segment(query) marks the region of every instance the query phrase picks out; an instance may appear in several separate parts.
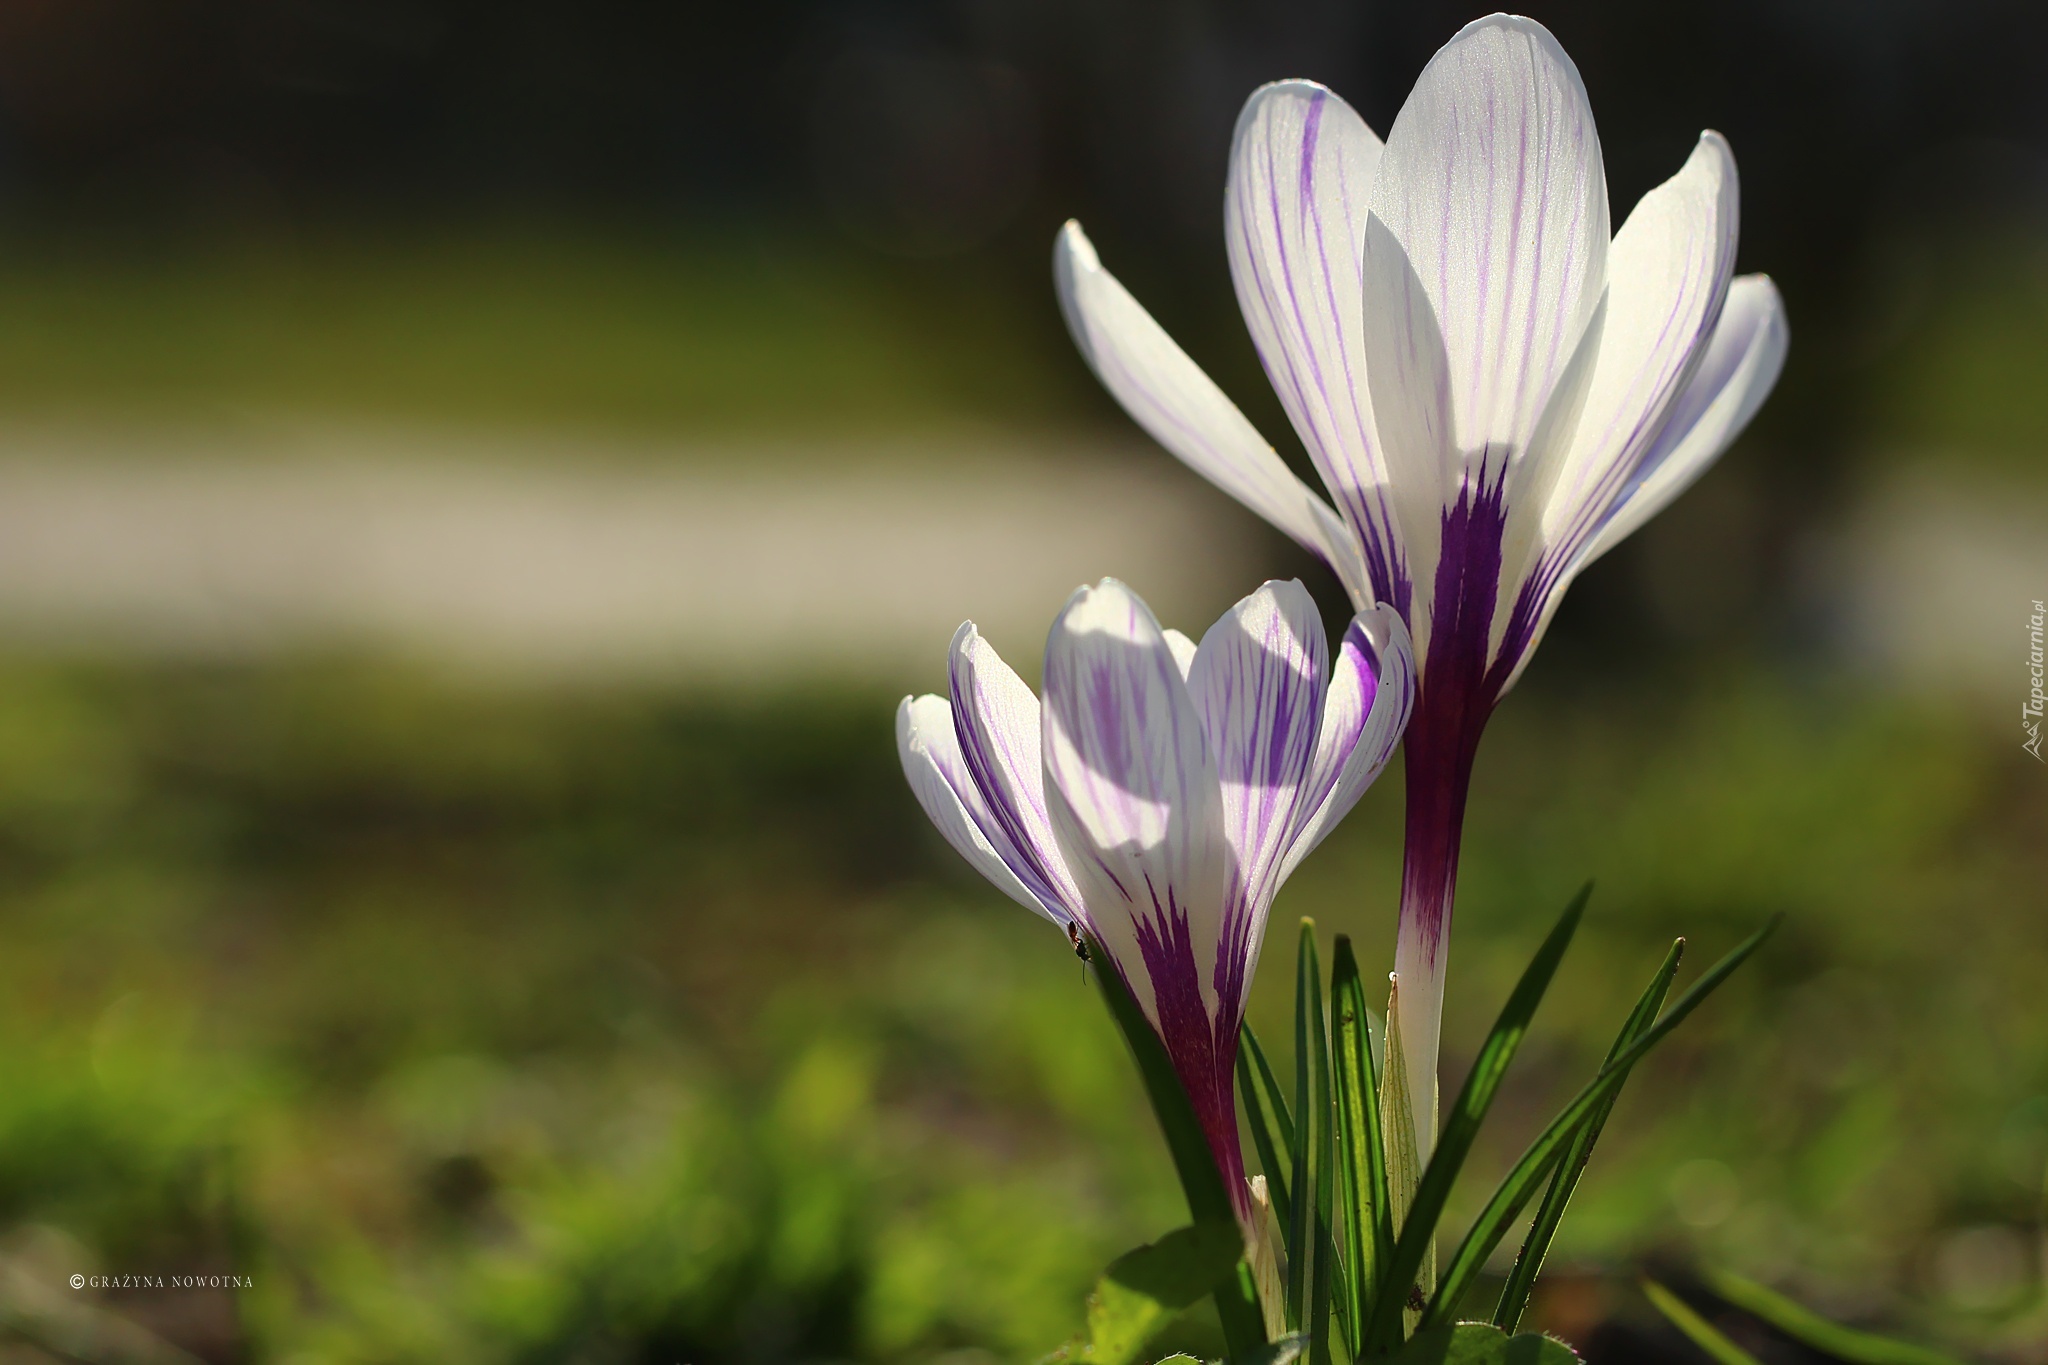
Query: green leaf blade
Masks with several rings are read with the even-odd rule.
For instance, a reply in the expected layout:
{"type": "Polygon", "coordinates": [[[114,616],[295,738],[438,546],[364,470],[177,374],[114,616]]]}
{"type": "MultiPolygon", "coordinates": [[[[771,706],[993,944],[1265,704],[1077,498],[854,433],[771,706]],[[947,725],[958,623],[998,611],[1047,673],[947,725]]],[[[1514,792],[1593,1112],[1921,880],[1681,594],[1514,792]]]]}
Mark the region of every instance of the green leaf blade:
{"type": "Polygon", "coordinates": [[[1764,943],[1783,919],[1776,916],[1704,973],[1663,1015],[1577,1095],[1524,1152],[1474,1222],[1453,1257],[1451,1267],[1425,1312],[1426,1325],[1439,1325],[1455,1312],[1456,1304],[1542,1180],[1558,1162],[1592,1112],[1618,1089],[1635,1063],[1681,1023],[1764,943]]]}
{"type": "MultiPolygon", "coordinates": [[[[1559,1163],[1503,1288],[1494,1317],[1494,1324],[1511,1333],[1515,1331],[1525,1310],[1547,1252],[1605,1123],[1619,1097],[1619,1088],[1594,1109],[1559,1163]]],[[[1677,938],[1624,1023],[1602,1065],[1611,1066],[1622,1052],[1651,1026],[1664,1003],[1683,956],[1685,939],[1677,938]]]]}
{"type": "Polygon", "coordinates": [[[1718,1296],[1792,1338],[1851,1365],[1961,1365],[1955,1358],[1918,1344],[1903,1342],[1838,1324],[1760,1284],[1729,1273],[1709,1271],[1705,1276],[1707,1285],[1718,1296]]]}
{"type": "Polygon", "coordinates": [[[1236,1066],[1237,1085],[1246,1111],[1246,1120],[1267,1186],[1268,1198],[1280,1227],[1285,1228],[1292,1222],[1288,1175],[1279,1156],[1282,1149],[1291,1152],[1291,1137],[1282,1139],[1276,1133],[1270,1110],[1255,1079],[1251,1054],[1258,1047],[1248,1022],[1240,1025],[1240,1046],[1236,1066]]]}
{"type": "Polygon", "coordinates": [[[1291,1153],[1294,1143],[1294,1128],[1292,1116],[1276,1075],[1259,1041],[1247,1022],[1240,1027],[1241,1046],[1249,1053],[1258,1082],[1276,1128],[1279,1150],[1291,1153]]]}
{"type": "Polygon", "coordinates": [[[1309,1303],[1308,1339],[1311,1365],[1331,1365],[1329,1333],[1333,1292],[1340,1277],[1332,1235],[1336,1184],[1333,1124],[1333,1093],[1329,1039],[1319,960],[1315,949],[1313,921],[1302,921],[1309,993],[1306,1013],[1309,1024],[1313,1081],[1313,1109],[1308,1116],[1314,1147],[1313,1167],[1315,1222],[1309,1303]]]}
{"type": "Polygon", "coordinates": [[[1645,1295],[1664,1317],[1718,1365],[1762,1365],[1756,1357],[1738,1345],[1674,1293],[1659,1283],[1646,1277],[1640,1283],[1645,1295]]]}
{"type": "MultiPolygon", "coordinates": [[[[1386,1289],[1378,1296],[1368,1340],[1383,1346],[1399,1339],[1400,1311],[1407,1287],[1423,1264],[1452,1187],[1505,1074],[1579,924],[1591,892],[1590,883],[1575,896],[1530,963],[1499,1014],[1446,1118],[1398,1237],[1388,1272],[1386,1289]]],[[[1420,1328],[1446,1325],[1447,1314],[1425,1312],[1420,1328]]],[[[1432,1305],[1446,1297],[1439,1285],[1432,1305]]]]}
{"type": "Polygon", "coordinates": [[[1386,1155],[1381,1127],[1379,1086],[1372,1055],[1369,1015],[1360,974],[1349,937],[1341,934],[1335,940],[1332,974],[1333,1075],[1336,1092],[1338,1165],[1345,1198],[1341,1221],[1341,1242],[1349,1266],[1350,1322],[1346,1349],[1355,1358],[1362,1354],[1364,1326],[1370,1315],[1372,1288],[1379,1268],[1388,1262],[1394,1242],[1386,1155]]]}

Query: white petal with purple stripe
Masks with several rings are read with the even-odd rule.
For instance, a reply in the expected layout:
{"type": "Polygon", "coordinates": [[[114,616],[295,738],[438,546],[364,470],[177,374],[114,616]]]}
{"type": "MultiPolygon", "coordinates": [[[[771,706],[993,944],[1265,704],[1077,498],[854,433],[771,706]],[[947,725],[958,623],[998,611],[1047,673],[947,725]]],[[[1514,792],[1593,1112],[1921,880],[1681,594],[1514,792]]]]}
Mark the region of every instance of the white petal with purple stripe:
{"type": "Polygon", "coordinates": [[[1215,762],[1221,793],[1224,833],[1233,857],[1229,901],[1224,908],[1223,943],[1242,943],[1264,926],[1253,922],[1256,909],[1269,901],[1274,878],[1296,824],[1296,803],[1313,761],[1328,679],[1327,643],[1316,604],[1299,581],[1270,581],[1235,605],[1205,634],[1186,681],[1215,762]]]}
{"type": "Polygon", "coordinates": [[[1365,573],[1357,545],[1336,513],[1293,473],[1234,405],[1102,265],[1079,224],[1069,222],[1055,241],[1055,282],[1070,331],[1091,368],[1129,414],[1165,448],[1330,565],[1354,596],[1365,591],[1365,573]]]}
{"type": "Polygon", "coordinates": [[[1262,87],[1249,98],[1236,125],[1225,204],[1227,256],[1240,305],[1275,390],[1363,552],[1374,601],[1404,593],[1406,580],[1387,469],[1379,454],[1366,378],[1361,283],[1363,236],[1382,143],[1350,106],[1321,84],[1287,80],[1262,87]]]}
{"type": "Polygon", "coordinates": [[[1324,707],[1312,768],[1297,807],[1297,820],[1275,882],[1275,889],[1345,816],[1384,769],[1398,746],[1413,709],[1417,675],[1406,629],[1393,607],[1383,604],[1357,614],[1343,637],[1324,707]]]}
{"type": "Polygon", "coordinates": [[[1176,998],[1172,1007],[1215,1013],[1213,972],[1228,866],[1217,772],[1203,728],[1174,654],[1148,607],[1122,584],[1106,580],[1076,593],[1053,626],[1046,648],[1043,757],[1052,828],[1093,923],[1162,1032],[1171,1032],[1160,977],[1192,965],[1199,999],[1176,998]],[[1128,969],[1136,961],[1146,964],[1143,976],[1128,969]]]}
{"type": "Polygon", "coordinates": [[[1607,198],[1598,137],[1578,71],[1547,30],[1528,19],[1497,14],[1469,25],[1431,59],[1397,118],[1380,160],[1371,209],[1403,254],[1434,318],[1445,351],[1454,448],[1469,464],[1522,451],[1599,298],[1609,238],[1607,198]]]}
{"type": "Polygon", "coordinates": [[[981,636],[971,621],[957,630],[949,657],[952,710],[962,761],[987,804],[989,821],[1004,837],[993,841],[1019,879],[1049,906],[1065,906],[1074,917],[1081,913],[1081,898],[1054,839],[1045,799],[1039,700],[981,636]]]}
{"type": "Polygon", "coordinates": [[[1073,915],[1064,905],[1048,904],[1023,883],[995,843],[1008,839],[990,817],[986,803],[962,760],[956,739],[951,705],[943,698],[928,694],[900,702],[896,724],[899,758],[914,795],[939,832],[978,871],[1007,896],[1058,925],[1072,923],[1073,915]]]}

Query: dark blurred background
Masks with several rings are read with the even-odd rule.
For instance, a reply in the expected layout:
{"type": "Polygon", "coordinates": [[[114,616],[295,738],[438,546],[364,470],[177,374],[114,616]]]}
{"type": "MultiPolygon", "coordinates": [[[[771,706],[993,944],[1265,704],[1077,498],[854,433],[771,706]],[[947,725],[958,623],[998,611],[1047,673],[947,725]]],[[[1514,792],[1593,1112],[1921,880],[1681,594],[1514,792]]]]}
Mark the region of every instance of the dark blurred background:
{"type": "MultiPolygon", "coordinates": [[[[1059,325],[1047,260],[1066,217],[1296,466],[1306,468],[1236,314],[1220,239],[1228,135],[1250,89],[1288,75],[1330,83],[1383,134],[1428,56],[1477,12],[1431,3],[762,3],[729,5],[7,1],[0,31],[0,1352],[27,1361],[709,1361],[1034,1359],[1068,1335],[1103,1260],[1176,1222],[1176,1193],[1119,1045],[1061,940],[978,884],[925,826],[897,775],[889,713],[898,694],[938,687],[950,628],[971,613],[1030,678],[1043,626],[1075,583],[1116,572],[1191,631],[1266,575],[1301,574],[1336,617],[1331,580],[1140,438],[1084,371],[1059,325]],[[68,1287],[70,1276],[243,1276],[235,1288],[68,1287]]],[[[1481,755],[1446,1023],[1452,1081],[1551,913],[1590,875],[1595,912],[1479,1160],[1496,1171],[1590,1068],[1671,934],[1711,957],[1774,910],[1791,918],[1766,956],[1633,1082],[1575,1207],[1536,1312],[1598,1361],[1690,1359],[1634,1292],[1634,1273],[1737,1269],[1834,1313],[1988,1360],[2037,1361],[2048,1348],[2042,1209],[2048,1139],[2048,776],[2021,748],[2029,616],[2048,588],[2048,7],[1990,0],[1786,0],[1706,6],[1537,5],[1582,70],[1599,123],[1616,221],[1713,126],[1730,136],[1744,177],[1741,266],[1779,281],[1794,329],[1785,379],[1751,431],[1697,489],[1581,581],[1481,755]]],[[[1396,773],[1301,873],[1275,912],[1357,935],[1368,971],[1390,959],[1400,823],[1396,773]]],[[[1288,1031],[1277,948],[1253,1010],[1276,1045],[1288,1031]]],[[[1729,1316],[1765,1360],[1813,1359],[1729,1316]]],[[[1217,1349],[1198,1313],[1177,1344],[1217,1349]]]]}

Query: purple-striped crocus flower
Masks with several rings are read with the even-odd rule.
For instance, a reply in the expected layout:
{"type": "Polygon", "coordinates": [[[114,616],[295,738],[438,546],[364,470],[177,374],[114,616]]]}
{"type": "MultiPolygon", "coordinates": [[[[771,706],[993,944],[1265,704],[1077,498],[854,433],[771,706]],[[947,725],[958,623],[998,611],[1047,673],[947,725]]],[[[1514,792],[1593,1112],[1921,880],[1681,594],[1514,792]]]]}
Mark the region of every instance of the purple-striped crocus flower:
{"type": "Polygon", "coordinates": [[[1242,1223],[1255,1228],[1240,1150],[1232,1081],[1239,1029],[1270,906],[1286,877],[1350,809],[1392,755],[1412,706],[1414,670],[1405,627],[1389,607],[1362,610],[1346,630],[1333,668],[1316,605],[1299,581],[1268,582],[1227,612],[1196,645],[1177,631],[1163,630],[1143,601],[1113,579],[1072,596],[1046,641],[1043,703],[968,622],[958,630],[951,649],[950,697],[904,698],[896,717],[900,757],[919,803],[951,844],[1008,896],[1070,932],[1100,942],[1162,1040],[1191,1101],[1242,1223]]]}
{"type": "MultiPolygon", "coordinates": [[[[1330,564],[1356,605],[1390,602],[1409,626],[1420,670],[1419,698],[1407,741],[1407,838],[1396,967],[1407,1074],[1434,1081],[1444,958],[1467,787],[1478,739],[1494,707],[1521,672],[1572,579],[1691,484],[1752,417],[1780,373],[1788,335],[1780,298],[1766,276],[1731,278],[1737,234],[1737,177],[1727,142],[1708,131],[1677,175],[1645,196],[1612,239],[1601,152],[1580,74],[1547,29],[1526,18],[1498,15],[1469,24],[1428,64],[1383,144],[1343,99],[1311,81],[1283,81],[1254,91],[1238,121],[1226,195],[1227,253],[1240,304],[1269,376],[1335,507],[1298,479],[1237,409],[1102,266],[1077,224],[1068,224],[1055,247],[1055,274],[1069,325],[1091,367],[1134,418],[1164,446],[1330,564]]],[[[1433,1092],[1419,1091],[1415,1106],[1420,1151],[1433,1145],[1433,1092]]]]}

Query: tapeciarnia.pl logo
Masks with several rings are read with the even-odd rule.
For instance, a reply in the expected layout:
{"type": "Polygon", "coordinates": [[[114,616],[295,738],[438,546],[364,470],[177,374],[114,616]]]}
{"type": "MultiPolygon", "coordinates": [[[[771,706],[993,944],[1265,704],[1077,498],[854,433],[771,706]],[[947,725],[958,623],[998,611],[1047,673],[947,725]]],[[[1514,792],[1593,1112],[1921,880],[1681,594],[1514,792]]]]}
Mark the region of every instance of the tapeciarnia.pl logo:
{"type": "Polygon", "coordinates": [[[2048,619],[2048,610],[2041,599],[2033,600],[2029,627],[2030,649],[2028,660],[2031,682],[2029,696],[2022,709],[2022,726],[2027,737],[2021,747],[2038,761],[2045,761],[2041,752],[2044,705],[2044,619],[2048,619]]]}

